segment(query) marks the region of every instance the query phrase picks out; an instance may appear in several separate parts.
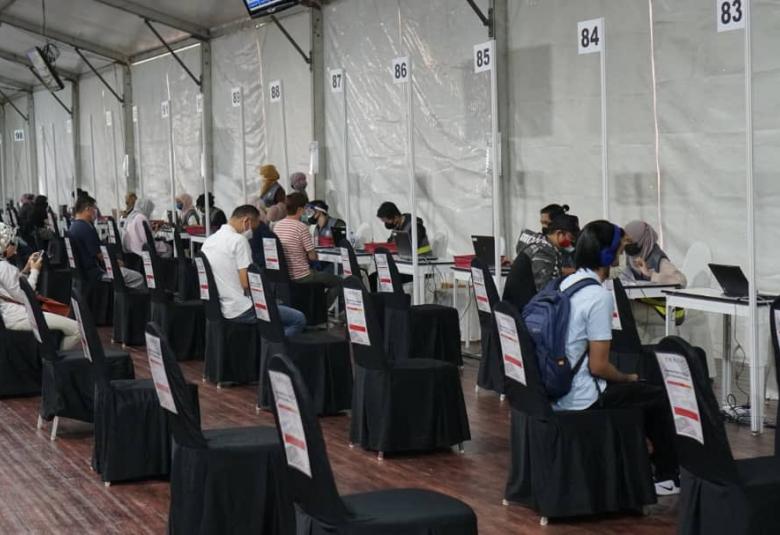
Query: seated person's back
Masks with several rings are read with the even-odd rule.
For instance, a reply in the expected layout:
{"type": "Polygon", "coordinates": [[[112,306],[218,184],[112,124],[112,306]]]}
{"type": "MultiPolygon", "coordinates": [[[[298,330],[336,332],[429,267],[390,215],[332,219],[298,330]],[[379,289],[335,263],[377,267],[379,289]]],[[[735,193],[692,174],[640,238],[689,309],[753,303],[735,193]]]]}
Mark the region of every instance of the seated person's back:
{"type": "MultiPolygon", "coordinates": [[[[310,275],[311,271],[309,264],[311,254],[315,249],[308,226],[295,217],[295,210],[291,215],[277,222],[274,228],[274,233],[278,236],[283,248],[289,274],[291,280],[297,280],[302,279],[310,275]]],[[[296,199],[295,194],[291,194],[288,198],[288,204],[296,199]]]]}

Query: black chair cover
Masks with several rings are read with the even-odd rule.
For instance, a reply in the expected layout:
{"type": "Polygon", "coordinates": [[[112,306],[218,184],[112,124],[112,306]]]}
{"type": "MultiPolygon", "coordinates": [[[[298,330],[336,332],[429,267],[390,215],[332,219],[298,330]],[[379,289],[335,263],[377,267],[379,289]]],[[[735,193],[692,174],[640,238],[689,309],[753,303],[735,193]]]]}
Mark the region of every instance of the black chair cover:
{"type": "Polygon", "coordinates": [[[155,240],[148,222],[144,220],[143,226],[146,239],[146,243],[145,247],[152,257],[155,267],[155,274],[156,282],[164,288],[166,292],[175,294],[178,290],[177,275],[177,263],[176,259],[172,257],[168,258],[161,257],[157,252],[155,240]]]}
{"type": "Polygon", "coordinates": [[[37,395],[41,394],[41,376],[42,368],[40,347],[32,331],[14,331],[7,329],[0,314],[0,397],[7,397],[37,395]]]}
{"type": "Polygon", "coordinates": [[[354,290],[361,296],[369,345],[359,343],[350,335],[352,351],[356,362],[356,373],[352,404],[350,440],[366,449],[382,452],[416,451],[450,447],[470,439],[470,431],[457,367],[450,363],[429,359],[389,359],[381,343],[381,332],[372,302],[361,281],[354,276],[344,280],[345,300],[347,305],[349,332],[353,332],[353,321],[349,319],[350,307],[345,290],[354,290]]]}
{"type": "Polygon", "coordinates": [[[199,293],[197,269],[193,259],[187,256],[187,251],[181,238],[179,225],[174,228],[174,246],[176,262],[177,280],[177,292],[182,300],[195,300],[199,298],[199,293]]]}
{"type": "Polygon", "coordinates": [[[505,377],[505,390],[512,407],[511,448],[511,465],[505,495],[508,501],[524,504],[537,510],[544,517],[564,517],[630,510],[641,511],[643,507],[656,501],[651,470],[642,423],[642,413],[638,410],[595,410],[564,412],[554,412],[539,381],[534,345],[516,308],[504,300],[495,307],[494,315],[500,313],[514,319],[527,384],[505,377]]]}
{"type": "MultiPolygon", "coordinates": [[[[780,385],[780,339],[778,339],[778,326],[780,322],[780,297],[777,297],[770,308],[770,320],[772,344],[775,364],[775,372],[776,384],[780,385]]],[[[776,416],[775,435],[775,455],[780,457],[780,424],[780,404],[779,402],[776,416]]]]}
{"type": "Polygon", "coordinates": [[[137,255],[132,255],[136,260],[134,263],[132,259],[126,257],[127,253],[124,252],[121,240],[121,235],[116,221],[111,215],[106,218],[109,229],[109,233],[105,242],[108,245],[114,245],[116,250],[117,258],[123,262],[127,268],[140,272],[143,272],[143,268],[141,258],[137,255]]]}
{"type": "Polygon", "coordinates": [[[208,258],[202,252],[198,254],[198,260],[202,261],[207,279],[209,299],[205,302],[206,324],[206,337],[204,377],[208,380],[219,385],[226,383],[253,383],[258,380],[259,366],[260,343],[257,325],[237,322],[225,319],[222,314],[218,290],[208,258]]]}
{"type": "Polygon", "coordinates": [[[149,379],[141,380],[115,380],[110,382],[107,378],[105,353],[89,309],[74,291],[71,303],[76,317],[80,324],[86,343],[85,351],[90,355],[95,378],[95,437],[92,461],[93,469],[101,475],[103,481],[109,482],[157,477],[167,477],[170,469],[171,446],[170,433],[165,415],[159,406],[153,381],[149,379]]]}
{"type": "MultiPolygon", "coordinates": [[[[391,298],[387,294],[373,301],[384,306],[379,316],[384,316],[384,339],[386,351],[397,360],[416,358],[439,360],[462,366],[463,362],[460,343],[460,323],[457,310],[451,307],[433,304],[411,305],[411,298],[403,292],[403,286],[394,258],[383,249],[378,249],[375,253],[375,261],[377,255],[382,255],[386,258],[393,290],[391,298]]],[[[383,286],[380,279],[379,288],[383,286]]]]}
{"type": "Polygon", "coordinates": [[[513,305],[520,312],[537,292],[536,290],[530,258],[524,253],[520,253],[513,262],[504,287],[503,300],[513,305]]]}
{"type": "Polygon", "coordinates": [[[418,489],[399,489],[358,494],[340,497],[333,476],[323,438],[304,380],[290,359],[276,354],[272,359],[269,369],[273,374],[273,409],[279,436],[285,447],[285,472],[287,484],[298,508],[297,531],[299,535],[345,534],[354,535],[377,535],[381,534],[408,535],[475,535],[477,531],[477,519],[472,509],[463,502],[442,494],[418,489]]]}
{"type": "Polygon", "coordinates": [[[345,339],[326,332],[307,332],[288,338],[284,334],[275,297],[265,271],[252,266],[250,270],[251,286],[256,309],[261,306],[262,301],[257,293],[262,290],[268,314],[268,322],[258,313],[258,325],[262,339],[261,366],[257,397],[257,407],[271,409],[271,396],[267,369],[273,354],[284,354],[293,360],[301,371],[308,389],[312,394],[313,405],[317,415],[332,415],[350,409],[353,384],[351,360],[348,343],[345,339]]]}
{"type": "Polygon", "coordinates": [[[148,290],[139,290],[127,288],[116,256],[117,246],[110,244],[105,247],[108,257],[104,260],[110,263],[113,278],[114,302],[113,342],[129,346],[141,346],[145,344],[144,330],[150,314],[150,295],[148,290]]]}
{"type": "Polygon", "coordinates": [[[49,258],[46,254],[43,258],[43,266],[38,279],[37,288],[40,294],[44,296],[55,300],[64,303],[69,300],[73,277],[71,271],[68,267],[67,262],[62,266],[54,266],[49,258]]]}
{"type": "Polygon", "coordinates": [[[193,399],[190,394],[195,387],[187,384],[165,336],[153,322],[147,328],[147,333],[160,341],[164,371],[177,413],[167,411],[175,442],[171,476],[171,500],[168,531],[173,535],[233,533],[246,533],[291,535],[295,533],[293,506],[284,481],[283,452],[273,427],[256,427],[217,429],[201,431],[197,395],[193,399]]]}
{"type": "MultiPolygon", "coordinates": [[[[66,242],[70,244],[71,249],[73,253],[73,260],[76,267],[72,269],[73,281],[73,288],[83,296],[87,304],[93,312],[94,318],[98,326],[108,326],[113,324],[113,284],[109,281],[97,280],[91,279],[84,269],[80,261],[79,246],[77,242],[69,238],[65,238],[66,242]]],[[[63,303],[69,300],[64,298],[63,303]]]]}
{"type": "MultiPolygon", "coordinates": [[[[86,359],[83,350],[60,352],[56,350],[58,346],[56,339],[48,328],[41,309],[30,286],[24,278],[20,278],[20,286],[24,292],[39,336],[43,368],[40,415],[42,419],[48,421],[56,417],[64,417],[86,422],[94,422],[94,406],[95,376],[90,361],[86,359]]],[[[128,353],[119,351],[106,351],[106,375],[109,380],[134,378],[134,370],[132,360],[128,353]]]]}
{"type": "Polygon", "coordinates": [[[477,386],[484,389],[493,391],[499,394],[504,394],[504,375],[502,358],[498,336],[495,330],[492,314],[492,310],[500,300],[493,276],[486,264],[476,257],[471,261],[472,279],[480,324],[481,338],[481,356],[477,379],[477,386]],[[478,289],[478,283],[474,281],[474,271],[481,273],[482,281],[482,290],[478,289]]]}
{"type": "MultiPolygon", "coordinates": [[[[703,442],[678,433],[675,437],[681,468],[681,494],[679,502],[679,521],[678,532],[682,534],[734,534],[739,535],[780,533],[780,458],[774,456],[739,460],[733,458],[718,405],[697,350],[679,337],[666,337],[657,346],[657,354],[673,354],[684,358],[689,369],[699,413],[703,442]]],[[[673,398],[672,403],[674,412],[675,402],[673,398]]]]}

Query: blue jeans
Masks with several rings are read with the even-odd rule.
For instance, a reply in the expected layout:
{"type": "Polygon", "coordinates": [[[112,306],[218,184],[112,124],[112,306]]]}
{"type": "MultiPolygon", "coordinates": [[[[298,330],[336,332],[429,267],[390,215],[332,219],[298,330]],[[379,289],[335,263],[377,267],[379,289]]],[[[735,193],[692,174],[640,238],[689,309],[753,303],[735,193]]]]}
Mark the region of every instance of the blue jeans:
{"type": "Polygon", "coordinates": [[[278,308],[280,318],[284,331],[285,337],[289,338],[290,337],[301,333],[305,327],[307,322],[305,314],[296,309],[280,304],[278,308]]]}

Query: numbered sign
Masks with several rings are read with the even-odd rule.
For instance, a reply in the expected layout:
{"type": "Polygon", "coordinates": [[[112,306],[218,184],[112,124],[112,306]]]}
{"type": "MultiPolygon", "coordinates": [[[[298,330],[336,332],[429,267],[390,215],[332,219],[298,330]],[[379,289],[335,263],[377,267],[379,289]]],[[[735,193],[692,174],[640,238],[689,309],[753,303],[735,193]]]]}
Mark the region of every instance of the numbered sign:
{"type": "Polygon", "coordinates": [[[106,111],[105,114],[106,127],[111,127],[113,123],[113,115],[111,111],[106,111]]]}
{"type": "Polygon", "coordinates": [[[311,469],[306,438],[298,403],[290,377],[285,374],[274,371],[269,371],[269,376],[279,422],[279,426],[284,443],[285,455],[288,465],[292,467],[311,478],[311,469]]]}
{"type": "Polygon", "coordinates": [[[578,22],[578,54],[600,53],[603,49],[604,33],[604,18],[600,18],[578,22]]]}
{"type": "Polygon", "coordinates": [[[151,373],[156,392],[159,400],[160,406],[174,414],[178,414],[168,380],[164,365],[160,338],[147,333],[145,335],[148,359],[151,373]]]}
{"type": "Polygon", "coordinates": [[[352,343],[370,346],[370,339],[368,334],[362,293],[360,290],[343,288],[348,328],[350,339],[352,343]]]}
{"type": "Polygon", "coordinates": [[[492,70],[494,59],[494,41],[492,40],[485,43],[479,44],[474,46],[474,68],[475,74],[492,70]]]}
{"type": "Polygon", "coordinates": [[[116,244],[116,239],[113,222],[109,221],[107,224],[108,234],[108,242],[111,244],[116,244]]]}
{"type": "Polygon", "coordinates": [[[114,280],[114,274],[113,269],[108,250],[106,246],[101,246],[100,248],[104,263],[106,271],[106,278],[110,280],[114,280]]]}
{"type": "Polygon", "coordinates": [[[249,272],[248,275],[251,295],[254,305],[256,316],[260,321],[269,322],[271,321],[264,287],[261,275],[256,273],[249,272]]]}
{"type": "Polygon", "coordinates": [[[143,268],[144,270],[146,283],[148,288],[152,289],[156,289],[156,284],[152,261],[149,251],[142,251],[141,254],[143,262],[143,268]]]}
{"type": "Polygon", "coordinates": [[[604,286],[610,293],[612,297],[613,306],[612,315],[612,330],[622,331],[622,325],[620,316],[616,297],[614,289],[614,280],[609,279],[604,282],[604,286]]]}
{"type": "Polygon", "coordinates": [[[134,123],[138,123],[138,108],[137,106],[133,106],[132,109],[132,122],[134,123]]]}
{"type": "Polygon", "coordinates": [[[704,445],[704,441],[700,414],[694,388],[690,369],[686,360],[683,356],[665,353],[657,353],[657,357],[668,395],[674,419],[675,428],[678,435],[688,437],[704,445]]]}
{"type": "Polygon", "coordinates": [[[199,286],[199,291],[200,299],[205,301],[209,301],[209,291],[208,280],[204,264],[203,259],[199,257],[195,259],[197,272],[198,276],[199,286]]]}
{"type": "Polygon", "coordinates": [[[265,260],[265,268],[273,270],[280,271],[280,263],[276,240],[275,238],[263,238],[263,245],[265,260]]]}
{"type": "Polygon", "coordinates": [[[23,142],[25,141],[25,137],[24,130],[20,129],[16,129],[18,130],[14,130],[14,141],[17,142],[23,142]]]}
{"type": "Polygon", "coordinates": [[[232,107],[236,108],[241,106],[242,98],[242,91],[241,87],[231,88],[231,103],[232,107]]]}
{"type": "Polygon", "coordinates": [[[386,254],[380,253],[375,255],[375,261],[377,266],[379,289],[380,293],[394,293],[394,290],[391,273],[389,267],[389,262],[386,254]]]}
{"type": "Polygon", "coordinates": [[[349,254],[347,248],[341,246],[340,251],[343,272],[345,277],[353,276],[349,254]]]}
{"type": "Polygon", "coordinates": [[[270,102],[275,103],[280,102],[282,98],[282,86],[281,81],[277,80],[270,83],[270,102]]]}
{"type": "Polygon", "coordinates": [[[71,304],[74,314],[76,320],[78,324],[82,347],[83,352],[84,356],[88,361],[92,362],[92,358],[86,336],[83,322],[81,314],[80,308],[75,298],[71,298],[71,304]]]}
{"type": "Polygon", "coordinates": [[[743,0],[715,0],[717,27],[717,31],[721,32],[741,29],[745,29],[745,21],[747,6],[743,4],[743,0]]]}
{"type": "Polygon", "coordinates": [[[479,311],[489,314],[492,312],[490,305],[489,299],[485,285],[483,271],[480,269],[472,267],[472,280],[477,306],[479,311]]]}
{"type": "Polygon", "coordinates": [[[71,243],[69,238],[64,239],[68,261],[68,264],[71,269],[75,269],[76,267],[71,243]]]}
{"type": "Polygon", "coordinates": [[[170,102],[166,100],[161,103],[161,115],[164,119],[169,117],[170,113],[170,102]]]}
{"type": "Polygon", "coordinates": [[[330,87],[332,93],[343,93],[344,89],[344,73],[342,69],[334,69],[330,71],[330,87]]]}
{"type": "Polygon", "coordinates": [[[392,74],[393,82],[397,84],[408,83],[410,78],[410,62],[408,57],[400,57],[393,60],[391,72],[392,74]]]}
{"type": "Polygon", "coordinates": [[[509,378],[514,380],[527,387],[527,382],[515,319],[510,316],[499,312],[495,312],[495,318],[499,336],[505,375],[509,378]]]}
{"type": "Polygon", "coordinates": [[[203,95],[204,94],[200,93],[196,96],[196,112],[197,114],[201,114],[203,110],[203,95]]]}

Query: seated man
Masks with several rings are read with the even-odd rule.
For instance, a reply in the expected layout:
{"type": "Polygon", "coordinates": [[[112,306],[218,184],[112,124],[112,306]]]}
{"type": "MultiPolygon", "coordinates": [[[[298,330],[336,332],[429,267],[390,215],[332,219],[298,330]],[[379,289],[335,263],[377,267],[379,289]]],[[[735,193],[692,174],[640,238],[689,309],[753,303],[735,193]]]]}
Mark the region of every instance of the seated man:
{"type": "MultiPolygon", "coordinates": [[[[75,207],[75,218],[68,232],[68,236],[77,246],[79,260],[86,278],[86,284],[90,287],[99,281],[104,279],[105,272],[101,266],[110,259],[103,259],[100,249],[101,243],[94,225],[97,214],[95,199],[87,195],[78,198],[75,207]]],[[[126,268],[120,265],[121,271],[127,286],[134,289],[142,289],[146,288],[144,276],[140,273],[126,268]]]]}
{"type": "Polygon", "coordinates": [[[300,193],[296,192],[286,196],[286,203],[287,217],[275,224],[274,231],[279,238],[283,248],[291,280],[300,283],[312,283],[323,284],[329,288],[327,302],[329,307],[337,299],[341,283],[341,279],[330,273],[312,270],[308,262],[318,262],[318,256],[309,229],[301,220],[306,204],[306,197],[300,193]]]}
{"type": "MultiPolygon", "coordinates": [[[[308,209],[312,210],[307,222],[311,225],[315,225],[315,236],[318,238],[333,238],[333,232],[334,228],[341,229],[344,233],[346,230],[346,224],[343,220],[329,216],[328,212],[329,208],[327,204],[321,200],[315,200],[308,204],[308,209]]],[[[336,242],[334,246],[338,245],[336,242]]]]}
{"type": "MultiPolygon", "coordinates": [[[[214,197],[212,193],[208,193],[209,211],[209,215],[210,225],[212,229],[216,228],[220,228],[228,222],[225,214],[220,208],[215,207],[214,197]]],[[[202,214],[201,221],[203,221],[205,226],[205,194],[198,195],[196,202],[196,209],[202,214]]]]}
{"type": "MultiPolygon", "coordinates": [[[[386,229],[393,231],[406,232],[411,238],[412,232],[412,218],[410,213],[402,214],[396,205],[391,202],[387,201],[381,204],[377,212],[377,217],[383,222],[386,229]]],[[[432,249],[427,237],[426,230],[422,218],[418,217],[416,222],[417,226],[417,238],[418,246],[417,251],[418,255],[432,255],[432,249]]],[[[388,242],[393,242],[393,235],[388,238],[388,242]]]]}
{"type": "Polygon", "coordinates": [[[518,241],[517,253],[524,253],[530,258],[534,281],[537,291],[542,289],[548,282],[562,276],[571,274],[574,270],[563,267],[563,254],[573,252],[575,242],[579,233],[578,217],[571,215],[563,214],[557,216],[548,224],[545,235],[527,229],[522,232],[518,241]]]}
{"type": "MultiPolygon", "coordinates": [[[[251,205],[243,205],[235,209],[227,223],[205,240],[202,250],[209,262],[220,297],[220,303],[222,314],[226,319],[242,323],[252,324],[257,321],[254,305],[251,298],[247,296],[249,285],[248,269],[252,262],[252,253],[249,241],[260,222],[259,210],[251,205]]],[[[279,306],[280,319],[286,336],[292,336],[301,332],[307,323],[303,313],[289,307],[279,306]]]]}

